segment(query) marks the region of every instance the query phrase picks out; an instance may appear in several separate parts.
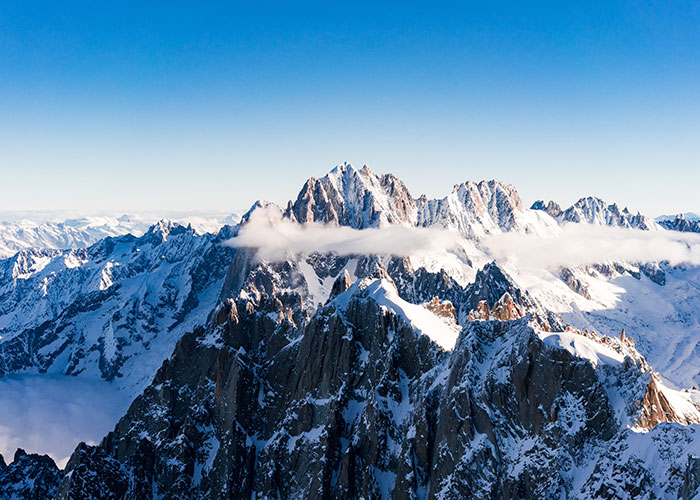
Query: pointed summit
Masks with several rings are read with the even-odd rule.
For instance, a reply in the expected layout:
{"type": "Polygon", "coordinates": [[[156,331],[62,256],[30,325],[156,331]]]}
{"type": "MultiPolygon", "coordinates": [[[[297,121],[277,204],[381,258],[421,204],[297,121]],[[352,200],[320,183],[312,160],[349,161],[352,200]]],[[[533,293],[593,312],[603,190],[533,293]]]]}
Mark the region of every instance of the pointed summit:
{"type": "Polygon", "coordinates": [[[561,213],[559,220],[566,222],[586,223],[595,225],[647,230],[655,230],[660,227],[650,218],[642,215],[638,212],[635,216],[628,209],[620,210],[616,203],[608,204],[600,198],[588,196],[588,197],[579,199],[576,203],[561,213]]]}
{"type": "Polygon", "coordinates": [[[515,187],[495,180],[477,182],[469,181],[455,185],[451,193],[443,199],[428,200],[422,197],[418,201],[418,226],[440,226],[455,230],[468,236],[477,238],[491,233],[504,231],[519,230],[527,231],[530,223],[523,216],[524,212],[522,201],[515,187]]]}
{"type": "Polygon", "coordinates": [[[330,294],[329,299],[331,299],[341,294],[350,288],[352,281],[349,274],[347,270],[344,270],[342,274],[336,279],[332,287],[330,294]]]}
{"type": "Polygon", "coordinates": [[[416,217],[415,203],[408,190],[401,181],[391,174],[378,176],[366,165],[359,171],[351,164],[346,162],[335,167],[326,175],[320,179],[312,178],[306,181],[295,202],[288,207],[285,215],[302,223],[315,222],[352,227],[358,229],[373,227],[382,227],[395,224],[415,225],[416,217]]]}

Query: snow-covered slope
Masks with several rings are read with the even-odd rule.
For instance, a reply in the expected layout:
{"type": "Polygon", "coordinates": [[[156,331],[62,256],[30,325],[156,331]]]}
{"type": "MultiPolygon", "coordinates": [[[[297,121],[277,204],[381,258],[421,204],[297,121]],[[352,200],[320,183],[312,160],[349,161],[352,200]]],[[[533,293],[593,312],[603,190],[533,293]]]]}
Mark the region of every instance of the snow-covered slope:
{"type": "Polygon", "coordinates": [[[140,386],[146,383],[183,333],[204,321],[219,294],[228,262],[233,250],[221,245],[222,238],[213,234],[198,235],[194,230],[162,220],[140,237],[128,235],[104,239],[85,249],[63,250],[25,250],[8,259],[0,261],[0,373],[39,372],[78,374],[140,386]]]}
{"type": "Polygon", "coordinates": [[[608,265],[580,266],[568,269],[562,274],[545,270],[522,269],[512,266],[506,268],[518,284],[527,290],[547,309],[561,315],[569,322],[582,329],[588,328],[597,330],[607,335],[618,336],[623,327],[635,341],[639,350],[665,378],[681,388],[700,384],[700,268],[692,265],[652,267],[641,265],[608,265]]]}

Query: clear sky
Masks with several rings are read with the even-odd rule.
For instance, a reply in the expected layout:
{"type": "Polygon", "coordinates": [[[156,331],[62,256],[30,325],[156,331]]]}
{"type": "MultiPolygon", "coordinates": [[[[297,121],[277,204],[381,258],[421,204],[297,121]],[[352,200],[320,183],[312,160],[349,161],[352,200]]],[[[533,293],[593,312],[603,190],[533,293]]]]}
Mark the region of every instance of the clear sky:
{"type": "Polygon", "coordinates": [[[583,195],[597,195],[649,214],[700,210],[700,2],[675,1],[503,2],[322,2],[316,3],[234,2],[44,2],[27,0],[0,4],[0,210],[239,210],[260,197],[281,203],[296,195],[306,177],[319,176],[343,160],[400,176],[414,195],[444,196],[456,182],[495,178],[516,185],[526,203],[551,197],[566,206],[583,195]]]}

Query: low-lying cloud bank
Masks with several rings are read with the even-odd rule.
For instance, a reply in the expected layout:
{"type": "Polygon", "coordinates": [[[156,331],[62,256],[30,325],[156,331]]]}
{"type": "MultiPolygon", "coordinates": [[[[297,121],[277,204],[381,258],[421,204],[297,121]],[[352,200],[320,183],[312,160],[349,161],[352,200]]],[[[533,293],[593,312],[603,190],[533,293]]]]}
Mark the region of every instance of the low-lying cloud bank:
{"type": "Polygon", "coordinates": [[[318,223],[301,225],[283,218],[275,211],[260,209],[253,213],[248,223],[242,226],[238,235],[226,243],[231,246],[256,248],[258,257],[268,261],[283,260],[289,255],[333,252],[342,256],[357,254],[372,254],[401,256],[445,253],[448,249],[455,248],[461,239],[459,234],[444,229],[395,226],[378,229],[373,228],[361,230],[345,227],[328,226],[318,223]]]}
{"type": "Polygon", "coordinates": [[[480,241],[479,246],[496,260],[510,260],[519,265],[538,268],[553,269],[569,266],[592,264],[608,261],[644,262],[667,261],[673,265],[683,263],[700,265],[700,235],[671,231],[647,231],[571,223],[562,226],[558,235],[553,237],[545,237],[532,234],[506,233],[491,235],[480,241]]]}
{"type": "MultiPolygon", "coordinates": [[[[563,267],[614,261],[639,262],[666,261],[672,264],[688,263],[700,266],[700,235],[670,231],[646,231],[570,223],[561,227],[556,236],[543,236],[535,234],[503,233],[489,235],[480,239],[476,245],[488,258],[500,261],[513,261],[516,265],[554,270],[563,267]]],[[[359,230],[346,227],[329,226],[317,223],[302,225],[283,218],[278,210],[260,209],[253,213],[248,223],[242,226],[238,236],[226,242],[229,246],[256,248],[258,257],[268,261],[282,260],[291,255],[332,252],[339,255],[370,254],[403,256],[416,255],[438,255],[463,246],[464,238],[458,233],[444,229],[397,226],[359,230]]]]}
{"type": "Polygon", "coordinates": [[[108,382],[63,375],[40,374],[36,375],[13,375],[0,378],[0,452],[8,463],[12,461],[15,451],[19,447],[30,453],[49,454],[62,469],[77,445],[82,441],[92,444],[98,443],[106,433],[110,431],[127,409],[131,399],[125,391],[117,391],[108,382]]]}

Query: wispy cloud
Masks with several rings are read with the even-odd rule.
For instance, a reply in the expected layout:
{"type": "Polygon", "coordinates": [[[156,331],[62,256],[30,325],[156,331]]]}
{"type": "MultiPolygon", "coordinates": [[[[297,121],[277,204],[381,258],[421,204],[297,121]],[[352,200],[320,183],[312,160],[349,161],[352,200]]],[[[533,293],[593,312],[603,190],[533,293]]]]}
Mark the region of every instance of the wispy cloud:
{"type": "Polygon", "coordinates": [[[533,234],[507,233],[491,235],[481,240],[479,246],[497,260],[511,260],[522,266],[550,269],[555,269],[567,266],[590,264],[612,261],[640,262],[667,261],[672,264],[687,263],[700,265],[700,235],[670,231],[645,231],[572,223],[562,226],[557,236],[545,237],[533,234]]]}

